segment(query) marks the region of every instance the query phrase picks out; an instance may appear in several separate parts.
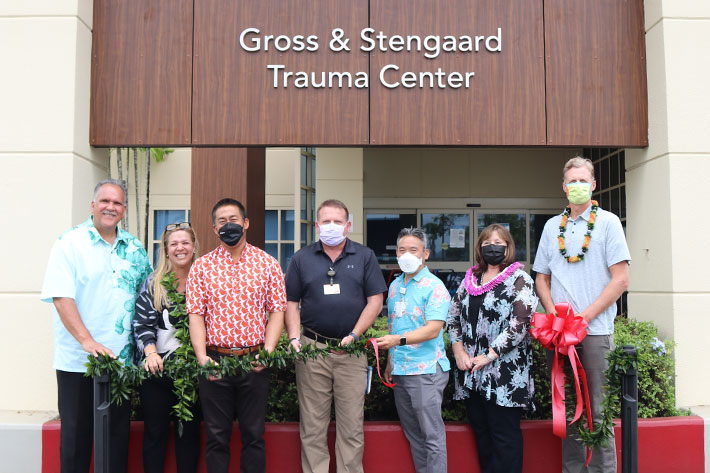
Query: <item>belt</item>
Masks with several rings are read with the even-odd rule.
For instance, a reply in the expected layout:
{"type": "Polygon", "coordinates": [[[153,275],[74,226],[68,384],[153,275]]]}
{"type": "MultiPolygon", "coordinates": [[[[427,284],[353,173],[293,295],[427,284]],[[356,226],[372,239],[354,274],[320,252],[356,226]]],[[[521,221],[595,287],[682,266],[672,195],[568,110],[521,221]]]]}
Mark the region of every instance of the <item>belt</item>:
{"type": "Polygon", "coordinates": [[[303,327],[302,335],[313,340],[317,342],[323,343],[334,342],[339,342],[342,340],[339,338],[333,338],[324,336],[317,333],[305,327],[303,327]]]}
{"type": "Polygon", "coordinates": [[[257,345],[246,347],[231,348],[215,346],[207,346],[206,349],[210,351],[225,355],[240,356],[255,352],[260,350],[265,345],[262,343],[257,345]]]}

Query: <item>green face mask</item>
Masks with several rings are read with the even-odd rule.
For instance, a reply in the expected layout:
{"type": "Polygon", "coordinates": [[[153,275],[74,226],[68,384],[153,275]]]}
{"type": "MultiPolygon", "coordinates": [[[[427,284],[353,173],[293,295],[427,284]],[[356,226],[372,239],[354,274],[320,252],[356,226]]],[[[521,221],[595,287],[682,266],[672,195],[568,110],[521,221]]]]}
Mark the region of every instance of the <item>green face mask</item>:
{"type": "Polygon", "coordinates": [[[568,199],[570,203],[576,205],[580,205],[585,203],[589,201],[591,197],[591,183],[575,182],[566,185],[568,193],[568,199]]]}

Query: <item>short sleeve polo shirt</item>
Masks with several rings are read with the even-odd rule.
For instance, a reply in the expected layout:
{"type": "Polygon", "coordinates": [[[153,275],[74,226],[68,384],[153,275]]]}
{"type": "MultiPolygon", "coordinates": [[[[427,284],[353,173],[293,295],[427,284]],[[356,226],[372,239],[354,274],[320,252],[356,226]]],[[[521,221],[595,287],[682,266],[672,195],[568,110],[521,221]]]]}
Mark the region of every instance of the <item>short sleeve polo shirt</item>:
{"type": "MultiPolygon", "coordinates": [[[[562,214],[552,217],[545,225],[533,266],[534,271],[551,276],[551,295],[554,303],[570,302],[576,314],[585,309],[597,299],[611,280],[610,266],[623,261],[630,261],[630,255],[621,223],[616,215],[599,208],[590,241],[589,248],[581,262],[568,263],[559,251],[558,237],[562,214]]],[[[565,236],[565,245],[569,255],[577,255],[581,250],[591,212],[591,205],[575,220],[569,219],[565,236]]],[[[614,320],[617,311],[616,304],[612,304],[597,317],[590,322],[587,331],[589,335],[608,335],[614,333],[614,320]]]]}
{"type": "Polygon", "coordinates": [[[387,288],[376,258],[372,250],[348,239],[342,252],[334,263],[323,250],[321,242],[316,242],[298,251],[292,258],[286,273],[286,291],[288,301],[301,303],[300,315],[303,326],[323,336],[334,338],[346,337],[353,329],[367,303],[367,297],[386,292],[387,288]],[[339,294],[326,294],[324,286],[330,284],[330,278],[327,274],[331,267],[336,272],[332,282],[339,286],[339,294]]]}

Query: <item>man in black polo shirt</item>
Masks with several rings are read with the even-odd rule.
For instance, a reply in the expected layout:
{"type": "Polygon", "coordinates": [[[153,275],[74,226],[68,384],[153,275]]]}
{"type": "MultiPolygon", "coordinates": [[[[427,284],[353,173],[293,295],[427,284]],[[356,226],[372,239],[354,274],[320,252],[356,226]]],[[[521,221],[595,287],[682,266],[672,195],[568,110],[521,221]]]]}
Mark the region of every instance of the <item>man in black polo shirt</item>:
{"type": "MultiPolygon", "coordinates": [[[[298,351],[302,344],[315,344],[322,347],[328,342],[346,345],[356,340],[368,329],[382,309],[383,295],[387,288],[375,256],[372,250],[346,238],[351,226],[347,206],[338,200],[325,200],[318,209],[316,227],[319,231],[320,241],[303,248],[292,257],[285,277],[287,297],[286,325],[291,344],[298,351]]],[[[327,431],[330,419],[331,399],[335,399],[336,431],[336,460],[338,473],[362,472],[362,457],[364,446],[363,421],[363,408],[366,385],[367,361],[365,355],[358,357],[334,353],[324,359],[296,363],[300,419],[301,459],[304,473],[327,473],[330,459],[327,442],[327,431]]]]}

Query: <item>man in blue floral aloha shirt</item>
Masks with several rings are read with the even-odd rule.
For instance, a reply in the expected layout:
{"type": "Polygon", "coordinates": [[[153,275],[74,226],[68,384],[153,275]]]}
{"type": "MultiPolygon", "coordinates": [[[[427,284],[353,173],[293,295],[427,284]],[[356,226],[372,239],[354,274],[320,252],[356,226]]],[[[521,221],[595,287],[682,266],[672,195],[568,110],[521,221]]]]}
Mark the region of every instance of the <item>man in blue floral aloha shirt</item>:
{"type": "Polygon", "coordinates": [[[443,335],[443,329],[449,308],[450,296],[442,281],[430,273],[424,262],[429,256],[426,233],[421,228],[406,228],[399,232],[397,240],[398,263],[403,273],[393,281],[389,289],[387,303],[390,334],[377,339],[378,347],[390,350],[388,363],[385,373],[385,381],[396,383],[394,387],[395,403],[403,430],[409,442],[416,473],[434,473],[447,471],[446,439],[445,428],[441,414],[443,392],[449,380],[450,363],[446,356],[443,335]]]}
{"type": "MultiPolygon", "coordinates": [[[[105,180],[96,186],[91,204],[91,218],[61,235],[52,248],[41,294],[42,301],[53,303],[55,349],[54,354],[54,366],[57,376],[59,414],[61,418],[60,459],[62,472],[88,472],[92,453],[93,429],[93,380],[84,376],[87,356],[105,354],[129,363],[133,357],[132,322],[137,291],[151,269],[145,249],[137,239],[117,226],[126,212],[125,191],[117,180],[105,180]]],[[[110,405],[110,472],[115,473],[126,472],[130,418],[130,403],[125,402],[120,406],[110,405]]]]}

